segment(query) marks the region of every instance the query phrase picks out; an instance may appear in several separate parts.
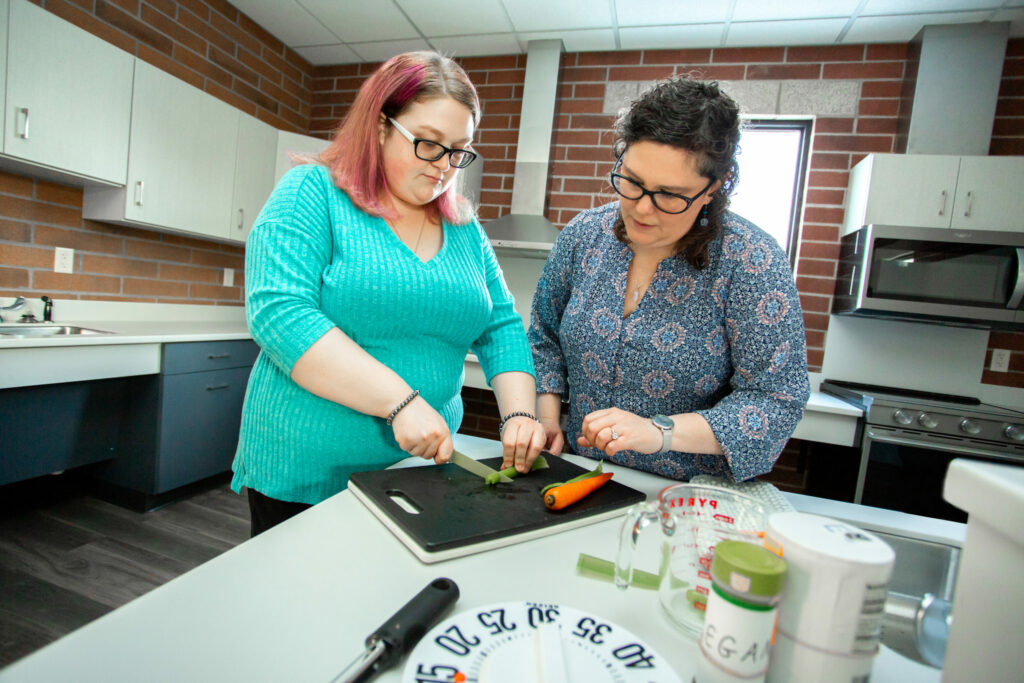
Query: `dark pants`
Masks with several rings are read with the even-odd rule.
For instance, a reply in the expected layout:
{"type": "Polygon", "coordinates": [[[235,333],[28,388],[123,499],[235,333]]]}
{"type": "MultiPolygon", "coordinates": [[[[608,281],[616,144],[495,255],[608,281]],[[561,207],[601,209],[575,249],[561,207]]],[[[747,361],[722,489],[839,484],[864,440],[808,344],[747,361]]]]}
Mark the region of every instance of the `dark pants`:
{"type": "Polygon", "coordinates": [[[254,537],[265,531],[311,507],[309,504],[289,502],[268,497],[252,489],[247,489],[248,500],[251,516],[251,528],[250,537],[254,537]]]}

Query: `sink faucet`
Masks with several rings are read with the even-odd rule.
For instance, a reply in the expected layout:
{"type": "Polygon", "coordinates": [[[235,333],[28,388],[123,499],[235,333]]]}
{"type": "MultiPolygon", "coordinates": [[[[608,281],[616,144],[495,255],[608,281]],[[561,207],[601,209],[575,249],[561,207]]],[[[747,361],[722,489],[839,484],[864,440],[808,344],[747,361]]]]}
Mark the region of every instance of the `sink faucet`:
{"type": "MultiPolygon", "coordinates": [[[[13,311],[18,310],[24,307],[26,303],[25,297],[18,296],[12,304],[8,306],[0,306],[0,311],[13,311]]],[[[4,321],[3,320],[2,314],[0,314],[0,322],[4,321]]]]}

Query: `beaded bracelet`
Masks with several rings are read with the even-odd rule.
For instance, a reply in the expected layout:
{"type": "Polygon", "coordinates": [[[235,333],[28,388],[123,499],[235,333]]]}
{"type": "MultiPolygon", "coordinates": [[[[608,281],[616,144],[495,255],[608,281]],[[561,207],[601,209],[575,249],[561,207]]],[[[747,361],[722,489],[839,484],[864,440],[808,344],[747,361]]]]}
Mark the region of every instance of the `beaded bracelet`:
{"type": "Polygon", "coordinates": [[[499,423],[498,434],[500,438],[506,423],[511,419],[517,417],[526,417],[536,421],[536,417],[532,414],[524,411],[514,411],[504,416],[499,423]]]}
{"type": "Polygon", "coordinates": [[[415,390],[393,409],[386,419],[386,425],[391,426],[393,421],[399,412],[419,395],[419,390],[415,390]]]}

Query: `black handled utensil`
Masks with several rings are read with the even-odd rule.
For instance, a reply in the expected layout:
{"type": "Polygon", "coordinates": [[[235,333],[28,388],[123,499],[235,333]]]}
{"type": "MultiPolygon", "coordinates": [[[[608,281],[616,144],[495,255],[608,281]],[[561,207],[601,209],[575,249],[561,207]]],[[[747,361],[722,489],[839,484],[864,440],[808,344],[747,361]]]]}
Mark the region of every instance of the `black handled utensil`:
{"type": "Polygon", "coordinates": [[[432,581],[367,638],[365,651],[334,679],[331,683],[357,683],[368,681],[392,665],[415,646],[422,637],[459,598],[459,589],[456,583],[450,579],[441,577],[432,581]]]}

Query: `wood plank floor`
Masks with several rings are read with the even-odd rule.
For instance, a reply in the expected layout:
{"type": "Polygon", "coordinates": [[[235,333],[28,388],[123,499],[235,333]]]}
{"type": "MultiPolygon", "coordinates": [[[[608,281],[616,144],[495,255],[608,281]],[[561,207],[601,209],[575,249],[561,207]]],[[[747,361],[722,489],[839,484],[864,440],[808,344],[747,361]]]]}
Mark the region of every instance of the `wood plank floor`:
{"type": "Polygon", "coordinates": [[[233,493],[226,483],[149,513],[137,513],[90,496],[87,485],[73,473],[0,487],[0,668],[34,651],[248,539],[249,513],[245,497],[233,493]]]}

